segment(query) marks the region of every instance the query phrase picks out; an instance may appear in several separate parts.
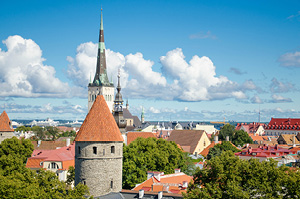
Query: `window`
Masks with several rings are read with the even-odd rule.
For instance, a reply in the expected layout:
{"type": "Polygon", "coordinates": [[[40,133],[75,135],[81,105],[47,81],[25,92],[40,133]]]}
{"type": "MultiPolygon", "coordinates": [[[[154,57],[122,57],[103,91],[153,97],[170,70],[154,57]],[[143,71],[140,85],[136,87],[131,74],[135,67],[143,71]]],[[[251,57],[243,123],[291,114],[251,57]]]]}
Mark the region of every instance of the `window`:
{"type": "Polygon", "coordinates": [[[113,182],[112,180],[110,184],[111,188],[112,190],[113,188],[113,182]]]}
{"type": "Polygon", "coordinates": [[[257,155],[257,153],[252,153],[252,155],[257,155]]]}
{"type": "Polygon", "coordinates": [[[111,146],[111,153],[115,153],[115,146],[111,146]]]}
{"type": "Polygon", "coordinates": [[[54,169],[59,169],[59,166],[54,162],[50,162],[52,163],[48,165],[48,169],[51,169],[49,168],[54,169]]]}
{"type": "Polygon", "coordinates": [[[97,154],[97,147],[93,147],[93,154],[97,154]]]}
{"type": "Polygon", "coordinates": [[[103,155],[105,155],[105,149],[103,149],[103,155]]]}
{"type": "Polygon", "coordinates": [[[204,140],[203,146],[205,147],[206,146],[206,142],[204,140]]]}
{"type": "Polygon", "coordinates": [[[81,154],[81,150],[79,145],[78,148],[78,154],[81,154]]]}

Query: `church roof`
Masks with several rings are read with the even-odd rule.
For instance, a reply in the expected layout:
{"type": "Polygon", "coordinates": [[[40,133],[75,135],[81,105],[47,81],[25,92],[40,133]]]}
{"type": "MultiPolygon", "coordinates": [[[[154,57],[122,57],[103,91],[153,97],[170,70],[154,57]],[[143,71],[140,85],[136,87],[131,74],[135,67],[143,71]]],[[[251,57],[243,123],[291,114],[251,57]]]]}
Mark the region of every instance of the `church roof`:
{"type": "Polygon", "coordinates": [[[75,139],[75,141],[123,141],[123,138],[112,114],[110,111],[104,98],[102,95],[98,95],[93,105],[85,119],[75,139]]]}
{"type": "Polygon", "coordinates": [[[15,131],[11,128],[10,124],[10,120],[6,112],[4,110],[0,116],[0,132],[11,132],[15,131]]]}

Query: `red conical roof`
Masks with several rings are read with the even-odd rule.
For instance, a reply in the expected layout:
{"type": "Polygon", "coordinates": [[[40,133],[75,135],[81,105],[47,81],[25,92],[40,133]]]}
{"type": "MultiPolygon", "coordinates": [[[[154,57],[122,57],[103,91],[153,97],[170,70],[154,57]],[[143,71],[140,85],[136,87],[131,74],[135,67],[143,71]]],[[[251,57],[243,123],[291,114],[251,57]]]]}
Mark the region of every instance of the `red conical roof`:
{"type": "Polygon", "coordinates": [[[123,141],[123,138],[118,127],[112,114],[110,111],[104,98],[102,95],[98,95],[96,99],[93,104],[93,105],[85,119],[75,139],[75,141],[123,141]]]}
{"type": "Polygon", "coordinates": [[[4,110],[3,112],[0,116],[0,132],[11,132],[15,131],[10,127],[10,120],[6,112],[4,110]]]}

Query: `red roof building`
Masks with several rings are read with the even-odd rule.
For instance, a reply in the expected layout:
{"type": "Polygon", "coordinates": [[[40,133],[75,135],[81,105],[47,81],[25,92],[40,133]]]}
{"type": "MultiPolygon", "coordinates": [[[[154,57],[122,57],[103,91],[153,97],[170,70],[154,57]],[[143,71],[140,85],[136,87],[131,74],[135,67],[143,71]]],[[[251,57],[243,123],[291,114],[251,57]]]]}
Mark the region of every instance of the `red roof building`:
{"type": "Polygon", "coordinates": [[[11,138],[15,135],[13,133],[14,131],[11,125],[11,122],[6,112],[4,110],[0,116],[0,144],[4,139],[11,138]]]}
{"type": "Polygon", "coordinates": [[[292,134],[297,135],[300,131],[300,118],[271,118],[271,120],[265,129],[265,134],[268,135],[278,136],[282,134],[292,134]]]}
{"type": "Polygon", "coordinates": [[[148,138],[148,137],[152,137],[156,138],[156,134],[151,132],[128,132],[127,135],[127,142],[126,144],[128,145],[139,137],[148,138]]]}
{"type": "Polygon", "coordinates": [[[31,169],[34,170],[38,170],[42,168],[55,172],[58,176],[60,180],[65,181],[67,180],[67,172],[70,166],[74,167],[75,163],[74,164],[75,154],[75,145],[73,144],[71,145],[62,147],[58,149],[50,150],[41,150],[37,149],[33,151],[32,157],[28,158],[26,163],[26,167],[31,169]]]}
{"type": "Polygon", "coordinates": [[[281,156],[298,154],[296,153],[298,152],[280,147],[277,146],[279,145],[271,146],[266,145],[262,145],[257,148],[254,148],[250,147],[247,149],[242,150],[241,152],[235,153],[235,155],[242,159],[243,159],[247,160],[252,158],[259,159],[259,161],[263,161],[269,158],[277,158],[281,156]]]}
{"type": "Polygon", "coordinates": [[[266,126],[264,123],[253,122],[248,124],[246,123],[238,123],[235,129],[238,130],[243,130],[249,134],[249,135],[253,135],[258,136],[256,135],[262,136],[264,134],[264,130],[266,126]]]}
{"type": "Polygon", "coordinates": [[[143,190],[149,192],[155,192],[157,193],[161,191],[168,193],[182,194],[184,191],[186,194],[186,191],[188,184],[192,179],[192,176],[189,176],[180,171],[180,169],[175,169],[175,173],[173,174],[164,175],[164,173],[162,172],[152,171],[148,171],[147,174],[147,180],[137,186],[133,189],[137,191],[142,189],[143,190]]]}

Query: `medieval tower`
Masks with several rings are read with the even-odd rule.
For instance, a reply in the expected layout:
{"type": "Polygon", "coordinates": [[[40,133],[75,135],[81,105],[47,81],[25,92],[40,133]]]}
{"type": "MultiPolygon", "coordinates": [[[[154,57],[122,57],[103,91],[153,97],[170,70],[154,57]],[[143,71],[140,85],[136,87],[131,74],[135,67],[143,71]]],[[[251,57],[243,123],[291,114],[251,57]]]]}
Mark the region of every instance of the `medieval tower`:
{"type": "Polygon", "coordinates": [[[98,50],[97,59],[96,72],[93,81],[89,83],[88,88],[88,110],[89,112],[98,94],[103,95],[111,112],[112,112],[114,103],[113,104],[114,96],[114,87],[113,83],[109,81],[107,74],[106,60],[105,51],[104,36],[103,23],[102,8],[101,11],[101,17],[99,39],[98,50]]]}
{"type": "Polygon", "coordinates": [[[114,105],[114,117],[117,124],[119,128],[125,143],[127,143],[126,136],[126,127],[127,123],[123,116],[123,102],[122,95],[120,91],[121,91],[120,80],[120,72],[119,70],[118,79],[117,92],[115,98],[114,105]]]}
{"type": "Polygon", "coordinates": [[[103,95],[98,95],[95,100],[78,133],[75,139],[75,186],[79,183],[83,183],[89,187],[90,195],[97,196],[102,196],[112,192],[120,192],[122,188],[122,168],[123,146],[123,138],[113,116],[110,111],[104,98],[103,95]]]}

